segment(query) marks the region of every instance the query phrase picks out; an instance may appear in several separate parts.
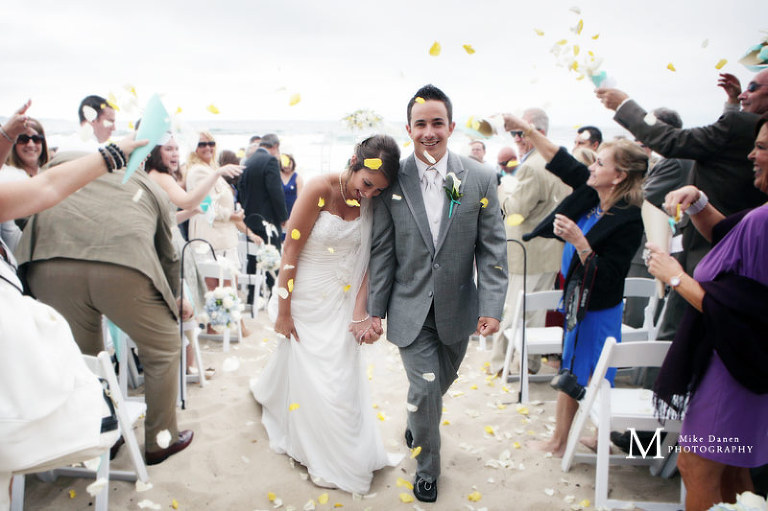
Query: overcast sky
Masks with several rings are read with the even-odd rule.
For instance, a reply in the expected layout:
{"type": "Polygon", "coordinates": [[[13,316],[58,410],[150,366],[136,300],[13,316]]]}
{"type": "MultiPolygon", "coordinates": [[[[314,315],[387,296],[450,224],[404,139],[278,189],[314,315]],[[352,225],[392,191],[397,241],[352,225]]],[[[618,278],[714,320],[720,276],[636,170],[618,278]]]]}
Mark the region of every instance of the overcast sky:
{"type": "Polygon", "coordinates": [[[304,0],[227,0],[187,1],[139,0],[131,2],[37,0],[33,2],[3,1],[0,7],[0,45],[4,69],[0,77],[0,116],[7,116],[27,98],[33,98],[32,117],[74,120],[79,101],[88,94],[127,96],[125,85],[134,86],[142,105],[153,92],[162,93],[169,111],[181,107],[187,120],[214,119],[205,107],[213,103],[221,113],[215,119],[337,119],[358,108],[373,109],[392,122],[405,122],[405,104],[418,87],[432,81],[454,100],[456,122],[499,111],[518,111],[529,106],[544,106],[556,125],[611,124],[611,116],[594,97],[590,80],[576,81],[576,73],[557,66],[550,49],[561,38],[580,45],[581,57],[590,48],[619,86],[647,107],[668,106],[679,110],[686,125],[711,123],[718,117],[725,95],[716,86],[718,60],[729,60],[723,70],[735,73],[745,85],[753,74],[737,62],[744,52],[763,38],[768,27],[768,0],[741,0],[728,4],[719,0],[557,1],[479,0],[474,1],[338,0],[323,2],[304,0]],[[435,40],[443,47],[439,57],[427,53],[435,40]],[[584,25],[580,37],[570,30],[581,18],[584,25]],[[300,103],[289,107],[290,95],[301,94],[300,103]],[[469,43],[476,52],[469,56],[463,46],[469,43]],[[665,69],[670,61],[678,71],[665,69]]]}

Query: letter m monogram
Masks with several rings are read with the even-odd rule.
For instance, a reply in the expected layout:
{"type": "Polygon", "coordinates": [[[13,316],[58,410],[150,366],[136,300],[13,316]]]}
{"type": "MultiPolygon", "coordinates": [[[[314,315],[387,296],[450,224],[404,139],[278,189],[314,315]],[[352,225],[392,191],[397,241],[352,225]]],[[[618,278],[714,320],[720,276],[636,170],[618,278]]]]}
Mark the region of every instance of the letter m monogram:
{"type": "Polygon", "coordinates": [[[654,458],[660,459],[664,458],[661,454],[661,438],[660,434],[663,428],[659,427],[655,429],[655,432],[648,445],[647,448],[643,446],[636,432],[636,428],[632,427],[627,428],[630,432],[630,440],[629,455],[625,458],[632,459],[636,458],[633,451],[633,446],[636,444],[642,458],[645,459],[655,440],[656,446],[656,454],[654,458]]]}

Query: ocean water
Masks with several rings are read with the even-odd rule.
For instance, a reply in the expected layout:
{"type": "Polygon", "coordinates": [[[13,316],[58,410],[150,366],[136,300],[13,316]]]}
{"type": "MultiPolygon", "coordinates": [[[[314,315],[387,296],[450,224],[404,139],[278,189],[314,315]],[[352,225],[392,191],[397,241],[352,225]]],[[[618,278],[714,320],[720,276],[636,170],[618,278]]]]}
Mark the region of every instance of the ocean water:
{"type": "MultiPolygon", "coordinates": [[[[183,160],[196,145],[195,132],[204,129],[211,132],[217,141],[217,151],[228,149],[237,152],[246,148],[251,136],[275,132],[281,140],[281,152],[292,154],[297,163],[297,171],[306,178],[343,170],[357,142],[372,134],[385,133],[396,139],[400,145],[402,156],[408,156],[414,149],[404,125],[385,122],[375,129],[361,130],[351,130],[341,121],[272,121],[256,120],[252,121],[219,121],[191,122],[187,124],[190,136],[178,138],[183,160]]],[[[78,128],[73,122],[47,119],[42,121],[50,147],[65,144],[68,137],[72,137],[78,128]]],[[[469,154],[469,143],[479,137],[457,121],[456,129],[449,140],[449,148],[454,152],[465,156],[469,154]]],[[[496,155],[503,146],[515,146],[509,134],[482,139],[487,146],[486,163],[495,167],[496,155]]],[[[570,150],[575,136],[575,128],[571,126],[553,126],[550,130],[550,139],[570,150]]],[[[112,137],[118,139],[128,133],[128,126],[118,121],[118,127],[112,137]]],[[[606,134],[611,137],[623,131],[616,126],[606,134]]]]}

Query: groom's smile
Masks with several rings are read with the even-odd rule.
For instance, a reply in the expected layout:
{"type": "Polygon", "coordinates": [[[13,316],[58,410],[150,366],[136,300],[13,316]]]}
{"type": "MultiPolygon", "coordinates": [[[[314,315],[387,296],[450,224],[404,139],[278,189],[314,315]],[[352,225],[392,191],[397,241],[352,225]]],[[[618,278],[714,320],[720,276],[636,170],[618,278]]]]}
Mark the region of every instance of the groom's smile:
{"type": "Polygon", "coordinates": [[[449,120],[447,108],[442,101],[434,100],[428,100],[422,103],[415,103],[412,108],[410,125],[405,126],[413,142],[416,157],[428,163],[432,163],[424,154],[425,150],[436,161],[442,159],[447,150],[447,141],[454,129],[455,123],[449,120]]]}

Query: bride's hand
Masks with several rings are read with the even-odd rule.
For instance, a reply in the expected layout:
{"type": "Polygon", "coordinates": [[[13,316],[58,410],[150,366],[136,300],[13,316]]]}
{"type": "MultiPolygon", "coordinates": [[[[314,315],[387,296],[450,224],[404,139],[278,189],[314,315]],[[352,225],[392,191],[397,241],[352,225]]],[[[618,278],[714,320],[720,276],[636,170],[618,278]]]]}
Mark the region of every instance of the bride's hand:
{"type": "Polygon", "coordinates": [[[354,339],[359,345],[363,342],[374,342],[365,340],[366,334],[373,331],[371,328],[371,318],[369,317],[362,321],[358,322],[352,321],[348,329],[353,335],[354,339]]]}
{"type": "Polygon", "coordinates": [[[301,342],[295,328],[295,326],[292,317],[289,315],[278,315],[278,316],[275,322],[274,329],[276,333],[290,339],[291,335],[297,342],[301,342]]]}

